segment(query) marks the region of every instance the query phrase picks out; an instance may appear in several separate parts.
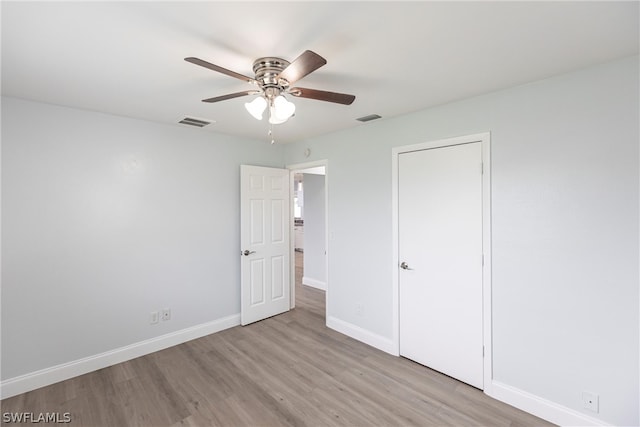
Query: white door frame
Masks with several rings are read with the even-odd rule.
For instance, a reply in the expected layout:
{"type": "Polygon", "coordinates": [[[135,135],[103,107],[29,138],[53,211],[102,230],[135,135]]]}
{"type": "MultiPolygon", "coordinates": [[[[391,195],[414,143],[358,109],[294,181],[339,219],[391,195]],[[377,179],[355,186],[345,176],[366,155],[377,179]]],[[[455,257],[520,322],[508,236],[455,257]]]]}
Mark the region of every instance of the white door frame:
{"type": "Polygon", "coordinates": [[[328,160],[324,160],[310,161],[310,162],[287,165],[284,167],[290,170],[290,258],[291,256],[290,265],[291,271],[290,275],[291,279],[290,284],[291,289],[290,296],[291,300],[290,305],[291,309],[295,307],[295,251],[294,213],[294,199],[293,195],[294,189],[294,177],[295,173],[301,170],[317,167],[325,167],[325,235],[325,248],[326,252],[325,261],[325,277],[326,281],[325,300],[325,323],[329,309],[329,282],[328,261],[330,252],[329,247],[329,241],[328,237],[329,233],[328,198],[329,179],[328,160]]]}
{"type": "Polygon", "coordinates": [[[399,172],[398,165],[399,155],[403,153],[476,142],[480,142],[482,149],[483,172],[482,179],[482,206],[483,260],[483,337],[484,355],[483,368],[484,392],[490,395],[492,380],[492,296],[491,251],[491,179],[490,132],[482,133],[438,140],[406,146],[392,148],[392,250],[393,254],[392,277],[393,342],[395,355],[400,356],[399,329],[399,231],[398,194],[399,172]]]}

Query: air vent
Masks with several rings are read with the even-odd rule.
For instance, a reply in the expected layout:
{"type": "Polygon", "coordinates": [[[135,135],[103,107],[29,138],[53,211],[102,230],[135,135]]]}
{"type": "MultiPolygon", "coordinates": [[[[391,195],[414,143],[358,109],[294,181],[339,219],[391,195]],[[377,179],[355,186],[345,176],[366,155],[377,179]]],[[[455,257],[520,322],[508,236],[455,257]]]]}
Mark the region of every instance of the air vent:
{"type": "Polygon", "coordinates": [[[212,123],[211,122],[203,120],[187,117],[185,117],[185,118],[179,121],[179,123],[198,127],[203,127],[208,125],[212,123]]]}
{"type": "Polygon", "coordinates": [[[378,119],[382,118],[381,117],[381,116],[376,114],[373,114],[365,116],[355,119],[362,122],[366,122],[378,119]]]}

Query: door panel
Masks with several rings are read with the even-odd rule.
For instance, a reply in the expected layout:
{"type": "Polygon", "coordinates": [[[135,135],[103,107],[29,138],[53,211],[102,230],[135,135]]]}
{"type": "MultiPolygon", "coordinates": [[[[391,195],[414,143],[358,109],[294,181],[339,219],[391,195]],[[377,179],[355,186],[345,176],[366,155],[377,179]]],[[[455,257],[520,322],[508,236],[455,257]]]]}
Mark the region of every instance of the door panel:
{"type": "Polygon", "coordinates": [[[273,200],[271,203],[271,216],[272,220],[271,227],[271,239],[273,244],[278,244],[284,243],[284,232],[285,226],[284,221],[286,213],[285,209],[284,200],[273,200]]]}
{"type": "Polygon", "coordinates": [[[251,305],[253,306],[264,303],[265,286],[264,275],[264,259],[257,259],[255,260],[250,260],[251,278],[250,276],[251,284],[251,299],[250,297],[251,305]]]}
{"type": "Polygon", "coordinates": [[[273,301],[284,297],[284,265],[285,267],[284,257],[280,256],[272,257],[271,263],[272,262],[271,270],[272,272],[272,295],[273,301]]]}
{"type": "Polygon", "coordinates": [[[253,245],[259,245],[264,243],[264,200],[250,200],[250,210],[251,208],[250,217],[250,243],[253,245]]]}
{"type": "Polygon", "coordinates": [[[245,325],[290,310],[289,222],[289,170],[241,165],[241,248],[242,252],[241,271],[241,324],[245,325]]]}
{"type": "Polygon", "coordinates": [[[399,268],[400,354],[478,388],[483,388],[482,250],[482,143],[472,143],[424,150],[400,154],[398,158],[398,171],[399,259],[407,265],[407,269],[399,268]]]}

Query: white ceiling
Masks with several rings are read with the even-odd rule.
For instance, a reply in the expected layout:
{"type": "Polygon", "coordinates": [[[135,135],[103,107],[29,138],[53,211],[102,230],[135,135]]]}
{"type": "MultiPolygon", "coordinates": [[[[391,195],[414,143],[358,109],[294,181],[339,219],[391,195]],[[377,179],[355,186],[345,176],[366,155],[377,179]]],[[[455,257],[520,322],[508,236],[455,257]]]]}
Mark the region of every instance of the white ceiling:
{"type": "Polygon", "coordinates": [[[251,89],[249,84],[183,61],[185,57],[194,56],[251,77],[253,59],[264,56],[278,56],[290,61],[309,48],[327,59],[328,63],[296,84],[303,87],[354,94],[358,98],[349,106],[293,97],[297,115],[288,122],[274,127],[277,142],[291,142],[349,127],[367,126],[354,119],[374,113],[386,118],[544,78],[617,58],[639,54],[639,2],[154,2],[2,2],[2,95],[172,124],[187,116],[216,121],[202,130],[267,140],[267,123],[254,120],[242,106],[250,97],[238,98],[214,104],[201,103],[201,99],[251,89]]]}

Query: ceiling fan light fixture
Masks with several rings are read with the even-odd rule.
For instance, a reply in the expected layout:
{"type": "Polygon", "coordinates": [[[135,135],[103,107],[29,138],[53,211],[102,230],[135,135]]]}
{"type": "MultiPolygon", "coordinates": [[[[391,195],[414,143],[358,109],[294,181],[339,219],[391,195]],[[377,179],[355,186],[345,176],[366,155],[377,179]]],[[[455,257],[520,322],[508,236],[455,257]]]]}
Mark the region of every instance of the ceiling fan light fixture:
{"type": "MultiPolygon", "coordinates": [[[[271,125],[284,123],[295,114],[296,106],[282,95],[286,94],[297,97],[349,105],[354,102],[356,96],[347,94],[299,87],[289,87],[294,83],[323,66],[328,62],[314,51],[306,50],[292,62],[276,57],[264,57],[256,59],[253,64],[254,77],[249,77],[195,57],[186,57],[185,61],[257,86],[260,90],[249,90],[203,99],[202,102],[213,103],[249,95],[260,95],[250,102],[245,103],[245,107],[250,114],[258,120],[262,120],[265,110],[269,107],[269,121],[271,125]]],[[[270,126],[270,137],[271,135],[272,126],[270,126]]]]}
{"type": "Polygon", "coordinates": [[[265,98],[261,96],[255,98],[251,103],[245,103],[245,107],[250,114],[258,120],[262,120],[262,115],[265,110],[267,106],[267,102],[265,98]]]}
{"type": "Polygon", "coordinates": [[[289,101],[282,95],[277,95],[274,99],[270,107],[270,117],[269,122],[272,124],[280,124],[286,122],[295,112],[295,104],[289,101]]]}

